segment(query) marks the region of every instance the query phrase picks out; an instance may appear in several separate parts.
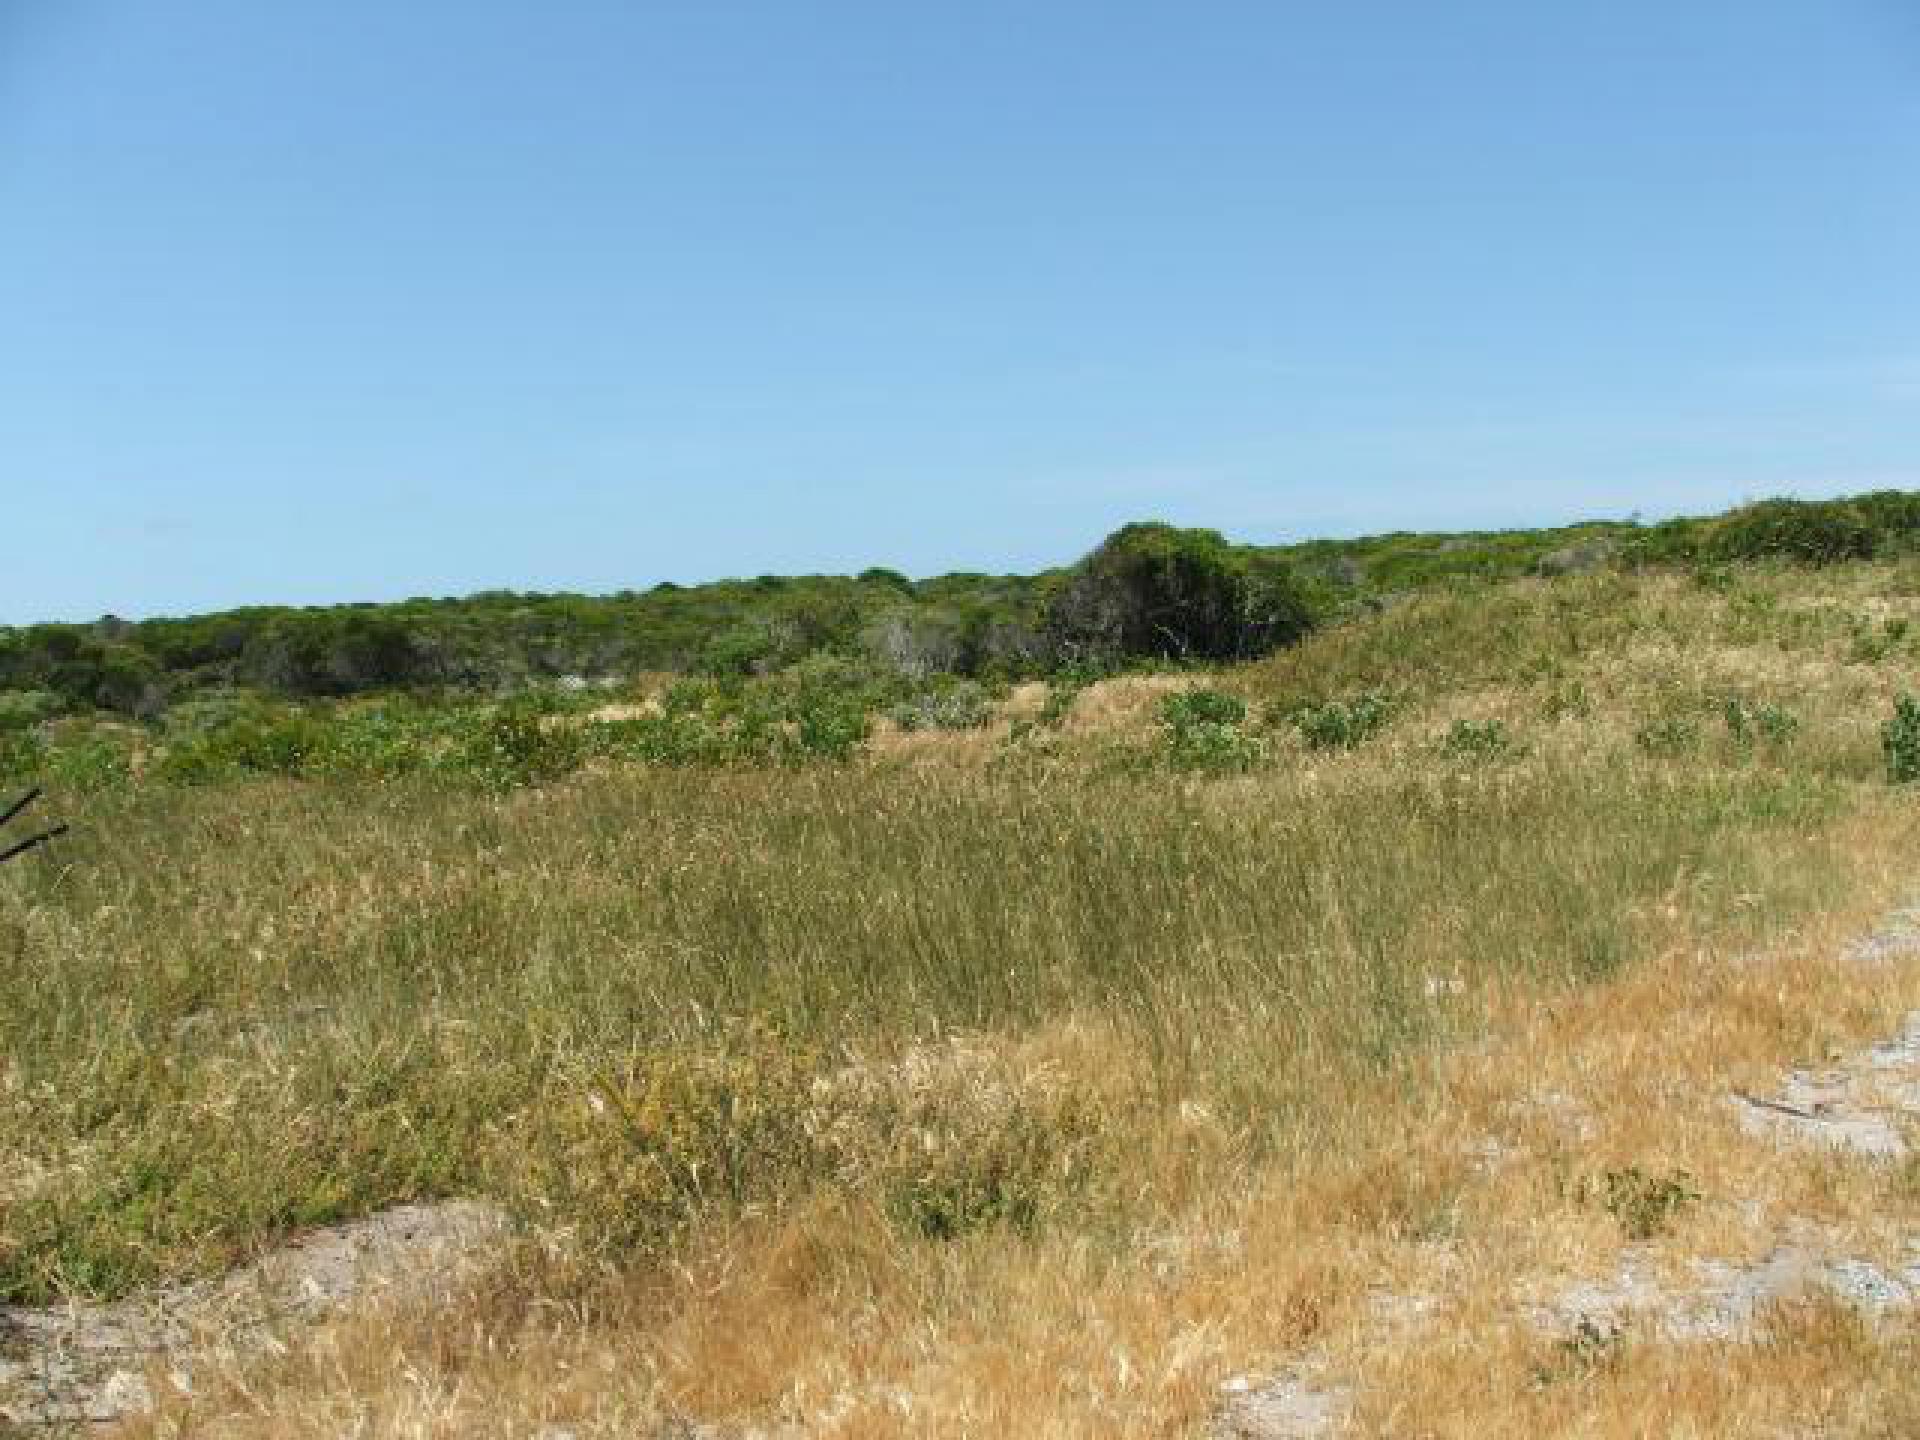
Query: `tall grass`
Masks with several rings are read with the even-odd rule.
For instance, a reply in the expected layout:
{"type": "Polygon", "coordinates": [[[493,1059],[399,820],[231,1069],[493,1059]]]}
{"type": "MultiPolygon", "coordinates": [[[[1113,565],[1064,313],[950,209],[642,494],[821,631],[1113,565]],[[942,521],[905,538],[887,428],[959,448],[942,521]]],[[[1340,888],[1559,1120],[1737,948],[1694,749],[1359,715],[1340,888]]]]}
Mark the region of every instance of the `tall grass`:
{"type": "Polygon", "coordinates": [[[988,763],[783,769],[617,766],[502,795],[413,776],[111,785],[69,800],[76,832],[58,853],[0,878],[0,1298],[119,1292],[153,1278],[209,1271],[287,1228],[437,1193],[484,1193],[615,1263],[659,1259],[696,1228],[831,1192],[873,1201],[913,1240],[1177,1209],[1190,1186],[1232,1178],[1133,1163],[1170,1134],[1166,1118],[1197,1105],[1232,1134],[1234,1162],[1338,1134],[1346,1095],[1430,1042],[1480,1023],[1472,996],[1589,981],[1672,941],[1676,924],[1756,932],[1819,905],[1842,881],[1832,867],[1779,865],[1880,777],[1877,730],[1859,702],[1895,679],[1847,659],[1845,625],[1806,634],[1808,605],[1865,610],[1872,574],[1780,579],[1781,604],[1761,610],[1715,588],[1613,575],[1426,596],[1222,680],[1277,718],[1239,766],[1191,770],[1092,725],[1045,747],[1012,740],[988,763]],[[1725,727],[1731,676],[1755,703],[1796,705],[1789,744],[1729,735],[1671,754],[1634,746],[1633,734],[1671,714],[1725,727]],[[1310,749],[1286,722],[1302,703],[1389,692],[1394,705],[1348,749],[1310,749]],[[1462,717],[1516,739],[1493,755],[1446,744],[1462,717]],[[1078,1026],[1075,1064],[1026,1064],[1025,1047],[1078,1026]]]}
{"type": "MultiPolygon", "coordinates": [[[[1186,785],[1159,773],[629,772],[494,802],[422,787],[320,788],[265,783],[101,800],[78,817],[82,840],[9,886],[0,910],[0,1042],[10,1059],[0,1149],[28,1174],[0,1238],[0,1288],[16,1298],[69,1288],[102,1292],[218,1264],[268,1232],[424,1194],[491,1189],[524,1204],[531,1218],[597,1233],[635,1233],[617,1187],[568,1196],[595,1213],[555,1213],[550,1194],[520,1172],[580,1094],[646,1057],[679,1056],[698,1074],[737,1050],[760,1058],[715,1091],[673,1092],[684,1106],[810,1105],[808,1084],[868,1055],[894,1058],[959,1031],[1015,1034],[1067,1016],[1091,1016],[1117,1034],[1128,1114],[1199,1094],[1261,1138],[1336,1115],[1343,1074],[1388,1063],[1441,1022],[1427,982],[1435,974],[1552,982],[1604,973],[1636,950],[1635,912],[1674,891],[1722,912],[1747,888],[1744,846],[1756,830],[1814,822],[1836,803],[1830,786],[1785,775],[1538,763],[1496,772],[1413,772],[1357,759],[1337,773],[1186,785]],[[775,1085],[763,1040],[740,1049],[750,1023],[804,1076],[775,1085]]],[[[812,1157],[761,1155],[767,1205],[843,1171],[812,1157]]],[[[725,1126],[688,1144],[726,1144],[725,1126]]]]}

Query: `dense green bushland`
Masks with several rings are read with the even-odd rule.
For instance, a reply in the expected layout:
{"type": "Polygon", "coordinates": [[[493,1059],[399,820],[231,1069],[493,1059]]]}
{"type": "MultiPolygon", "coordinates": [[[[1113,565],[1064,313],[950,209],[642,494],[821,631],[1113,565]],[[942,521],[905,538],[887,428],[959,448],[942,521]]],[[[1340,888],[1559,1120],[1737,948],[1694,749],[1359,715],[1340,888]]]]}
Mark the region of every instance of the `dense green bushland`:
{"type": "MultiPolygon", "coordinates": [[[[230,687],[187,696],[144,722],[105,712],[66,715],[57,694],[13,691],[0,706],[0,785],[39,780],[71,793],[125,785],[208,785],[251,776],[382,783],[410,776],[494,791],[547,783],[598,765],[787,766],[845,762],[865,751],[877,730],[979,732],[1001,717],[1010,683],[904,670],[873,655],[819,652],[768,673],[656,677],[631,687],[535,685],[497,697],[444,689],[298,701],[230,687]]],[[[1235,771],[1274,765],[1294,750],[1342,752],[1397,734],[1438,695],[1464,685],[1538,687],[1540,713],[1549,720],[1587,716],[1595,703],[1588,670],[1596,658],[1636,647],[1676,653],[1708,643],[1798,657],[1839,674],[1901,676],[1920,658],[1920,626],[1887,608],[1906,584],[1898,564],[1807,569],[1754,562],[1678,578],[1615,569],[1485,585],[1440,585],[1381,610],[1322,627],[1248,669],[1252,715],[1216,713],[1204,688],[1165,701],[1161,742],[1141,753],[1187,771],[1235,771]]],[[[1713,736],[1760,756],[1780,751],[1794,736],[1797,699],[1790,692],[1752,693],[1732,677],[1635,717],[1632,729],[1648,753],[1683,754],[1713,736]]],[[[1097,662],[1053,673],[1038,709],[1008,712],[1012,742],[1057,733],[1085,686],[1110,670],[1097,662]]]]}
{"type": "Polygon", "coordinates": [[[551,682],[623,681],[650,671],[742,678],[771,675],[822,654],[875,665],[911,680],[954,675],[991,680],[1050,674],[1066,667],[1246,659],[1292,642],[1312,627],[1437,588],[1624,567],[1720,567],[1753,559],[1812,564],[1909,554],[1920,536],[1920,494],[1883,492],[1827,502],[1767,501],[1719,516],[1650,525],[1599,521],[1556,529],[1467,534],[1395,535],[1267,547],[1228,544],[1213,532],[1147,524],[1124,527],[1075,566],[1031,576],[946,575],[917,581],[878,567],[855,576],[764,577],[596,597],[493,592],[462,598],[309,609],[253,608],[195,617],[0,628],[0,733],[19,728],[25,716],[101,711],[146,721],[195,696],[241,689],[292,700],[398,692],[500,693],[551,682]]]}
{"type": "Polygon", "coordinates": [[[1701,562],[1720,563],[1772,559],[1818,565],[1910,554],[1920,547],[1920,492],[1882,491],[1829,501],[1769,500],[1745,506],[1718,517],[1675,520],[1651,527],[1635,536],[1623,547],[1627,555],[1642,563],[1701,562]]]}

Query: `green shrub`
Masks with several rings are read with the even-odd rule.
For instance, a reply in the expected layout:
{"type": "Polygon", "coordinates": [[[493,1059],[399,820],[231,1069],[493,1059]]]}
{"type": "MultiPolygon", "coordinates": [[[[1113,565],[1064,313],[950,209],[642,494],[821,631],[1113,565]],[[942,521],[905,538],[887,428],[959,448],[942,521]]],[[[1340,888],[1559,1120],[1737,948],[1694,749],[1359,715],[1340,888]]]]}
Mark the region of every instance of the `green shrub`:
{"type": "Polygon", "coordinates": [[[1896,699],[1893,716],[1883,726],[1881,735],[1890,781],[1896,784],[1905,784],[1920,780],[1920,701],[1908,694],[1896,699]]]}
{"type": "Polygon", "coordinates": [[[1778,499],[1756,503],[1730,513],[1712,525],[1704,548],[1710,560],[1721,562],[1776,558],[1807,564],[1822,565],[1872,557],[1876,548],[1875,530],[1848,502],[1778,499]]]}
{"type": "Polygon", "coordinates": [[[549,723],[544,707],[535,701],[509,701],[477,716],[468,725],[451,757],[451,768],[492,790],[506,790],[549,782],[575,770],[585,755],[580,733],[565,724],[549,723]]]}
{"type": "Polygon", "coordinates": [[[203,784],[250,774],[299,776],[323,748],[327,739],[323,722],[301,711],[246,714],[187,739],[169,744],[156,769],[163,778],[180,783],[203,784]]]}
{"type": "Polygon", "coordinates": [[[1274,554],[1229,544],[1218,532],[1146,522],[1128,525],[1115,532],[1062,579],[1048,599],[1046,625],[1057,654],[1105,663],[1135,659],[1182,661],[1249,659],[1300,639],[1314,623],[1306,598],[1286,562],[1274,554]]]}
{"type": "Polygon", "coordinates": [[[61,714],[66,707],[60,695],[46,690],[0,691],[0,732],[26,730],[43,723],[61,714]]]}
{"type": "Polygon", "coordinates": [[[804,696],[795,707],[792,744],[787,751],[790,758],[842,761],[849,760],[868,738],[871,730],[870,715],[856,697],[829,695],[804,696]]]}
{"type": "Polygon", "coordinates": [[[681,716],[699,713],[720,694],[718,688],[711,680],[696,678],[683,678],[672,683],[661,696],[660,701],[664,713],[669,716],[681,716]]]}
{"type": "Polygon", "coordinates": [[[1634,1166],[1608,1171],[1582,1187],[1586,1198],[1597,1201],[1619,1224],[1627,1240],[1646,1241],[1665,1233],[1681,1213],[1701,1199],[1686,1171],[1664,1176],[1652,1175],[1634,1166]]]}
{"type": "Polygon", "coordinates": [[[434,769],[439,762],[449,730],[460,725],[460,711],[433,711],[399,702],[360,706],[332,713],[322,746],[309,762],[309,770],[324,769],[327,773],[365,778],[387,778],[434,769]]]}
{"type": "Polygon", "coordinates": [[[1554,685],[1543,701],[1542,714],[1547,721],[1554,723],[1567,719],[1586,719],[1592,714],[1592,703],[1584,685],[1578,679],[1554,685]]]}
{"type": "Polygon", "coordinates": [[[1246,716],[1246,705],[1239,697],[1212,690],[1198,689],[1168,694],[1161,699],[1160,710],[1166,756],[1176,768],[1221,771],[1250,769],[1266,757],[1266,745],[1257,737],[1246,734],[1240,727],[1246,716]]]}
{"type": "Polygon", "coordinates": [[[1168,732],[1166,743],[1166,756],[1176,768],[1211,771],[1244,771],[1255,767],[1267,758],[1267,746],[1260,737],[1247,734],[1236,725],[1201,722],[1168,732]]]}
{"type": "Polygon", "coordinates": [[[161,721],[161,732],[170,742],[198,738],[243,720],[261,720],[279,713],[281,708],[254,693],[242,690],[219,689],[181,699],[169,707],[161,721]]]}
{"type": "Polygon", "coordinates": [[[582,753],[635,762],[675,765],[745,765],[849,760],[868,737],[872,728],[865,695],[859,690],[835,690],[822,685],[798,686],[785,682],[755,681],[730,686],[684,681],[668,691],[660,714],[590,722],[578,735],[582,753]]]}
{"type": "Polygon", "coordinates": [[[677,765],[705,762],[718,763],[727,757],[719,752],[724,733],[709,723],[703,709],[671,710],[661,714],[593,721],[583,730],[582,741],[586,753],[629,762],[677,765]]]}
{"type": "Polygon", "coordinates": [[[1736,745],[1746,747],[1758,742],[1777,747],[1788,743],[1798,731],[1798,718],[1791,712],[1773,703],[1749,701],[1739,697],[1728,697],[1723,703],[1723,715],[1729,736],[1736,745]]]}
{"type": "Polygon", "coordinates": [[[750,625],[735,628],[713,637],[706,646],[701,658],[701,668],[711,675],[723,677],[742,677],[763,672],[771,667],[778,647],[775,638],[764,626],[750,625]]]}
{"type": "Polygon", "coordinates": [[[1904,617],[1888,617],[1877,627],[1864,620],[1856,622],[1849,652],[1849,660],[1855,663],[1878,664],[1892,654],[1908,639],[1910,624],[1904,617]]]}
{"type": "Polygon", "coordinates": [[[888,714],[899,729],[910,732],[924,729],[961,730],[980,728],[987,723],[991,712],[984,688],[975,682],[964,681],[954,685],[922,692],[894,706],[888,714]]]}
{"type": "Polygon", "coordinates": [[[30,730],[0,731],[0,784],[17,785],[37,774],[44,760],[45,748],[37,734],[30,730]]]}
{"type": "Polygon", "coordinates": [[[1653,756],[1672,757],[1692,753],[1698,749],[1701,741],[1700,727],[1694,720],[1684,717],[1665,717],[1642,724],[1635,732],[1634,741],[1643,752],[1653,756]]]}
{"type": "Polygon", "coordinates": [[[1440,745],[1444,753],[1459,759],[1488,760],[1502,758],[1516,754],[1519,748],[1509,728],[1499,718],[1480,721],[1458,719],[1450,726],[1440,745]]]}
{"type": "Polygon", "coordinates": [[[1246,703],[1236,696],[1208,689],[1194,689],[1171,693],[1161,698],[1160,710],[1163,723],[1176,730],[1201,725],[1237,726],[1245,720],[1246,703]]]}
{"type": "Polygon", "coordinates": [[[1376,735],[1389,723],[1393,707],[1390,700],[1381,695],[1364,694],[1353,698],[1299,706],[1286,714],[1308,747],[1315,750],[1353,749],[1376,735]]]}
{"type": "Polygon", "coordinates": [[[97,791],[124,784],[131,776],[132,747],[128,736],[96,732],[67,737],[46,748],[40,774],[49,784],[66,791],[97,791]]]}

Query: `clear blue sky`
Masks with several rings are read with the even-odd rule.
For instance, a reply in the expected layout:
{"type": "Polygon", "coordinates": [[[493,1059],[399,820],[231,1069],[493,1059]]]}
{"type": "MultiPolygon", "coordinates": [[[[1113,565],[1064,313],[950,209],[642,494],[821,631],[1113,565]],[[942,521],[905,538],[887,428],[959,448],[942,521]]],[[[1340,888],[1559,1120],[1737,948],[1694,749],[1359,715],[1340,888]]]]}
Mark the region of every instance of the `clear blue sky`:
{"type": "Polygon", "coordinates": [[[1714,508],[1752,495],[1920,485],[1920,5],[1911,0],[1354,1],[902,0],[0,0],[0,622],[519,588],[600,590],[764,571],[1017,569],[1071,558],[1124,518],[1158,516],[1258,539],[1714,508]]]}

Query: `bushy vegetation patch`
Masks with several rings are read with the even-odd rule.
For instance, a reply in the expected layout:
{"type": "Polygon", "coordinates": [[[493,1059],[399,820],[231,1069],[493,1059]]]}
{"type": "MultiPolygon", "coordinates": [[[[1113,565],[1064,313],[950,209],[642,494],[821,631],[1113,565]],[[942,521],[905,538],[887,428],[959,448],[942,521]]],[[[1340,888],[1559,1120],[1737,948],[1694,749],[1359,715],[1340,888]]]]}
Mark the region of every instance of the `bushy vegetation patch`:
{"type": "Polygon", "coordinates": [[[1889,617],[1876,624],[1863,618],[1855,618],[1849,660],[1861,664],[1878,664],[1910,647],[1913,639],[1913,629],[1906,617],[1889,617]]]}
{"type": "Polygon", "coordinates": [[[968,730],[983,727],[991,716],[991,703],[985,688],[973,682],[960,682],[948,686],[922,691],[896,704],[888,713],[895,725],[905,733],[920,730],[968,730]]]}
{"type": "Polygon", "coordinates": [[[1690,755],[1698,751],[1702,741],[1702,730],[1695,719],[1683,715],[1667,715],[1650,720],[1635,729],[1634,740],[1639,749],[1650,756],[1672,758],[1690,755]]]}
{"type": "Polygon", "coordinates": [[[1729,738],[1739,747],[1763,746],[1777,748],[1790,743],[1799,728],[1798,717],[1785,707],[1769,702],[1749,700],[1738,696],[1729,696],[1723,702],[1722,711],[1729,738]]]}
{"type": "Polygon", "coordinates": [[[1908,694],[1896,698],[1893,715],[1882,728],[1881,737],[1889,779],[1896,784],[1905,784],[1920,781],[1920,701],[1908,694]]]}
{"type": "Polygon", "coordinates": [[[1506,758],[1518,754],[1521,748],[1508,726],[1498,718],[1480,721],[1459,718],[1450,726],[1442,739],[1441,748],[1447,754],[1460,759],[1485,761],[1506,758]]]}
{"type": "Polygon", "coordinates": [[[1293,726],[1310,750],[1354,749],[1380,733],[1391,719],[1394,707],[1390,698],[1379,694],[1362,694],[1348,698],[1293,705],[1282,710],[1279,717],[1293,726]]]}
{"type": "Polygon", "coordinates": [[[60,696],[47,690],[18,690],[14,691],[0,691],[0,734],[16,732],[32,729],[63,713],[67,702],[60,696]]]}
{"type": "Polygon", "coordinates": [[[1046,628],[1064,657],[1106,663],[1147,658],[1169,661],[1223,661],[1258,657],[1299,638],[1313,626],[1313,615],[1287,564],[1276,556],[1228,544],[1217,532],[1152,523],[1128,525],[1108,538],[1057,587],[1048,602],[1046,628]]]}
{"type": "Polygon", "coordinates": [[[1663,1174],[1651,1173],[1635,1165],[1606,1171],[1581,1183],[1577,1188],[1581,1198],[1606,1210],[1618,1223],[1625,1238],[1639,1243],[1667,1234],[1678,1217],[1698,1203],[1701,1197],[1686,1171],[1663,1174]]]}
{"type": "Polygon", "coordinates": [[[1242,729],[1247,716],[1247,704],[1237,696],[1210,689],[1192,689],[1164,695],[1160,707],[1165,753],[1174,766],[1181,769],[1219,771],[1247,770],[1267,758],[1266,742],[1242,729]]]}
{"type": "Polygon", "coordinates": [[[1823,566],[1854,560],[1891,557],[1911,552],[1920,541],[1920,494],[1904,491],[1884,491],[1825,501],[1774,499],[1747,505],[1717,517],[1677,519],[1648,528],[1628,541],[1624,553],[1640,563],[1694,563],[1717,567],[1762,559],[1823,566]]]}

